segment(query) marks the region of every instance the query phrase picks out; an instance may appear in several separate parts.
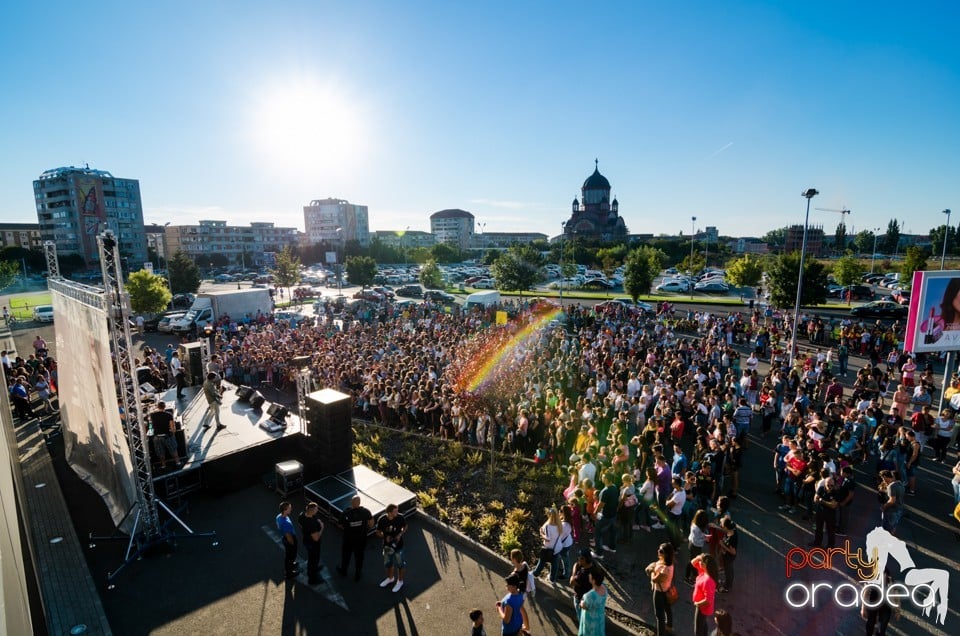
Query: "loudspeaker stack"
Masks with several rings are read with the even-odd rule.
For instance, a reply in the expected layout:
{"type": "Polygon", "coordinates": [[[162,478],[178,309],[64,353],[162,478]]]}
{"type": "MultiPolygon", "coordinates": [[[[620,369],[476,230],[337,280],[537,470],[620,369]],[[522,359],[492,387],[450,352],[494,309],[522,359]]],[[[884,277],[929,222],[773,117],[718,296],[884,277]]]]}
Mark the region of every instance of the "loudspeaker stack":
{"type": "Polygon", "coordinates": [[[204,380],[204,376],[202,360],[202,351],[200,342],[193,342],[179,345],[179,355],[185,374],[186,385],[189,386],[201,385],[204,380]]]}
{"type": "Polygon", "coordinates": [[[312,465],[323,474],[337,474],[352,467],[352,449],[353,437],[351,424],[352,410],[352,401],[350,396],[331,389],[322,389],[306,396],[306,410],[308,441],[312,465]]]}

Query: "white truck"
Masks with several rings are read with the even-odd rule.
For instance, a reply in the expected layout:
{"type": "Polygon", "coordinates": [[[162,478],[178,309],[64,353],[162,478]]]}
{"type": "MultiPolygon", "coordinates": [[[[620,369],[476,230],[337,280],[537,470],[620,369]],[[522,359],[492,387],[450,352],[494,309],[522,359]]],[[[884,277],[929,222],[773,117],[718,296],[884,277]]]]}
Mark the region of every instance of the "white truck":
{"type": "Polygon", "coordinates": [[[488,291],[476,292],[469,295],[466,299],[464,306],[467,309],[476,306],[486,307],[500,303],[501,299],[500,293],[497,289],[488,291]]]}
{"type": "Polygon", "coordinates": [[[202,328],[208,324],[226,315],[238,321],[248,315],[253,318],[259,313],[268,315],[272,313],[273,302],[268,289],[258,288],[249,288],[240,290],[228,290],[199,293],[185,315],[171,324],[172,332],[181,334],[202,328]]]}

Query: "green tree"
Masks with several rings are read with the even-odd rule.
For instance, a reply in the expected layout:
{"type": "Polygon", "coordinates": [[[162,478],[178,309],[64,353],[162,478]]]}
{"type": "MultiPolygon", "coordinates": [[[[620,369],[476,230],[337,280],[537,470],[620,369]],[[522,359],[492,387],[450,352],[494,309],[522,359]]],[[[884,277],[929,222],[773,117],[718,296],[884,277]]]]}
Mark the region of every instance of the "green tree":
{"type": "Polygon", "coordinates": [[[597,250],[596,257],[602,271],[608,276],[619,266],[623,264],[628,253],[627,245],[621,244],[610,247],[604,247],[597,250]]]}
{"type": "Polygon", "coordinates": [[[498,287],[505,290],[522,292],[532,288],[534,284],[542,280],[541,259],[539,252],[530,245],[514,245],[498,257],[491,267],[491,271],[496,279],[498,287]]]}
{"type": "Polygon", "coordinates": [[[9,261],[16,262],[19,268],[21,262],[25,262],[28,269],[37,272],[46,270],[46,262],[44,254],[37,250],[33,250],[17,246],[8,246],[0,249],[0,261],[9,261]]]}
{"type": "Polygon", "coordinates": [[[201,280],[199,269],[197,264],[185,253],[179,249],[170,259],[168,271],[171,287],[170,291],[174,294],[183,293],[196,293],[199,288],[201,280]]]}
{"type": "Polygon", "coordinates": [[[429,259],[421,266],[419,276],[420,283],[427,289],[437,289],[443,287],[443,279],[441,271],[436,261],[429,259]]]}
{"type": "Polygon", "coordinates": [[[346,268],[348,277],[351,284],[359,284],[363,290],[373,283],[377,272],[377,262],[372,258],[368,256],[349,256],[346,261],[346,268]]]}
{"type": "Polygon", "coordinates": [[[862,230],[856,234],[852,242],[855,252],[859,254],[873,254],[875,236],[874,232],[870,230],[862,230]]]}
{"type": "Polygon", "coordinates": [[[957,243],[957,228],[951,227],[944,224],[929,230],[930,243],[934,253],[942,253],[944,242],[944,232],[948,232],[947,241],[947,247],[946,251],[948,255],[953,254],[957,243]]]}
{"type": "Polygon", "coordinates": [[[680,262],[676,268],[683,272],[690,272],[691,274],[695,274],[704,268],[706,264],[703,254],[699,252],[694,252],[692,255],[688,253],[680,262]]]}
{"type": "MultiPolygon", "coordinates": [[[[793,252],[775,257],[768,274],[768,285],[771,297],[771,302],[774,306],[782,308],[791,307],[795,303],[800,267],[800,252],[793,252]]],[[[806,306],[824,303],[826,298],[827,275],[823,264],[816,259],[805,260],[803,287],[801,299],[801,306],[806,306]]]]}
{"type": "Polygon", "coordinates": [[[300,282],[300,271],[301,263],[299,257],[295,256],[290,247],[286,245],[281,251],[276,253],[275,260],[275,267],[269,270],[277,287],[287,287],[289,297],[289,288],[300,282]]]}
{"type": "Polygon", "coordinates": [[[780,228],[768,231],[761,239],[761,241],[768,244],[772,248],[782,248],[785,244],[786,234],[786,230],[785,226],[780,228]]]}
{"type": "Polygon", "coordinates": [[[727,278],[734,285],[738,286],[755,287],[761,280],[763,272],[763,262],[755,256],[747,254],[731,262],[727,267],[727,278]]]}
{"type": "Polygon", "coordinates": [[[648,246],[641,246],[630,251],[626,258],[624,270],[624,291],[636,302],[640,295],[649,293],[654,279],[661,269],[665,256],[661,250],[648,246]]]}
{"type": "Polygon", "coordinates": [[[20,264],[15,261],[0,261],[0,289],[5,289],[15,283],[20,273],[20,264]]]}
{"type": "Polygon", "coordinates": [[[841,221],[838,225],[835,231],[835,252],[841,254],[846,250],[846,237],[847,231],[845,223],[841,221]]]}
{"type": "Polygon", "coordinates": [[[885,236],[883,239],[883,251],[888,254],[895,254],[898,250],[899,242],[901,234],[900,229],[900,225],[896,219],[891,219],[888,223],[887,231],[885,236]]]}
{"type": "Polygon", "coordinates": [[[167,287],[165,279],[146,270],[139,270],[129,275],[125,288],[129,295],[131,308],[135,313],[148,314],[161,312],[167,308],[172,298],[172,294],[167,287]]]}
{"type": "Polygon", "coordinates": [[[429,250],[433,259],[438,263],[451,263],[459,261],[459,250],[454,246],[444,243],[435,243],[429,250]]]}
{"type": "Polygon", "coordinates": [[[900,270],[900,282],[909,286],[912,282],[914,272],[919,271],[927,270],[927,253],[923,248],[916,246],[910,246],[906,249],[900,270]]]}
{"type": "Polygon", "coordinates": [[[849,255],[842,257],[835,262],[833,269],[833,275],[839,285],[844,286],[854,285],[861,281],[861,277],[866,270],[859,259],[849,255]]]}
{"type": "Polygon", "coordinates": [[[225,267],[230,264],[229,260],[226,255],[219,252],[210,253],[209,257],[210,265],[214,267],[225,267]]]}

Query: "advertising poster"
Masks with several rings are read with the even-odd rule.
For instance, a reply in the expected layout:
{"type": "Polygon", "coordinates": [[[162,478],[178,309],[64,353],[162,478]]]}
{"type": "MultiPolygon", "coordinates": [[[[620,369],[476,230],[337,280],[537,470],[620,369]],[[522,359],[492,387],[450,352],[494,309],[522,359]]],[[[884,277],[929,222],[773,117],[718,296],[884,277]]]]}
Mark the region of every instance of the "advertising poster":
{"type": "Polygon", "coordinates": [[[96,237],[106,226],[100,227],[106,220],[102,181],[98,178],[87,176],[78,176],[75,180],[76,195],[75,199],[78,207],[80,226],[79,230],[81,246],[85,260],[92,261],[98,260],[98,250],[96,237]]]}
{"type": "Polygon", "coordinates": [[[905,349],[914,352],[934,352],[960,350],[960,271],[955,270],[916,272],[913,283],[905,349]]]}

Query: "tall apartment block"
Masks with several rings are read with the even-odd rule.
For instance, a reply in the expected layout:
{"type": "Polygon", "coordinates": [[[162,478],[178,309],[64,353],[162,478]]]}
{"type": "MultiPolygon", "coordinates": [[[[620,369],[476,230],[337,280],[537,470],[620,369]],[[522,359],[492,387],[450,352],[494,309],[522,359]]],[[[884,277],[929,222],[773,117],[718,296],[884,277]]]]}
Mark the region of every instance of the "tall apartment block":
{"type": "Polygon", "coordinates": [[[59,255],[77,254],[83,257],[89,267],[98,262],[97,234],[108,228],[117,236],[121,256],[128,259],[130,269],[138,269],[148,259],[139,184],[139,180],[115,178],[110,172],[85,167],[79,168],[70,166],[48,170],[33,182],[35,201],[42,241],[55,241],[59,255]]]}
{"type": "Polygon", "coordinates": [[[361,247],[369,247],[370,237],[367,206],[352,204],[345,200],[328,198],[320,200],[312,200],[308,206],[304,206],[305,233],[310,244],[357,241],[361,247]]]}

